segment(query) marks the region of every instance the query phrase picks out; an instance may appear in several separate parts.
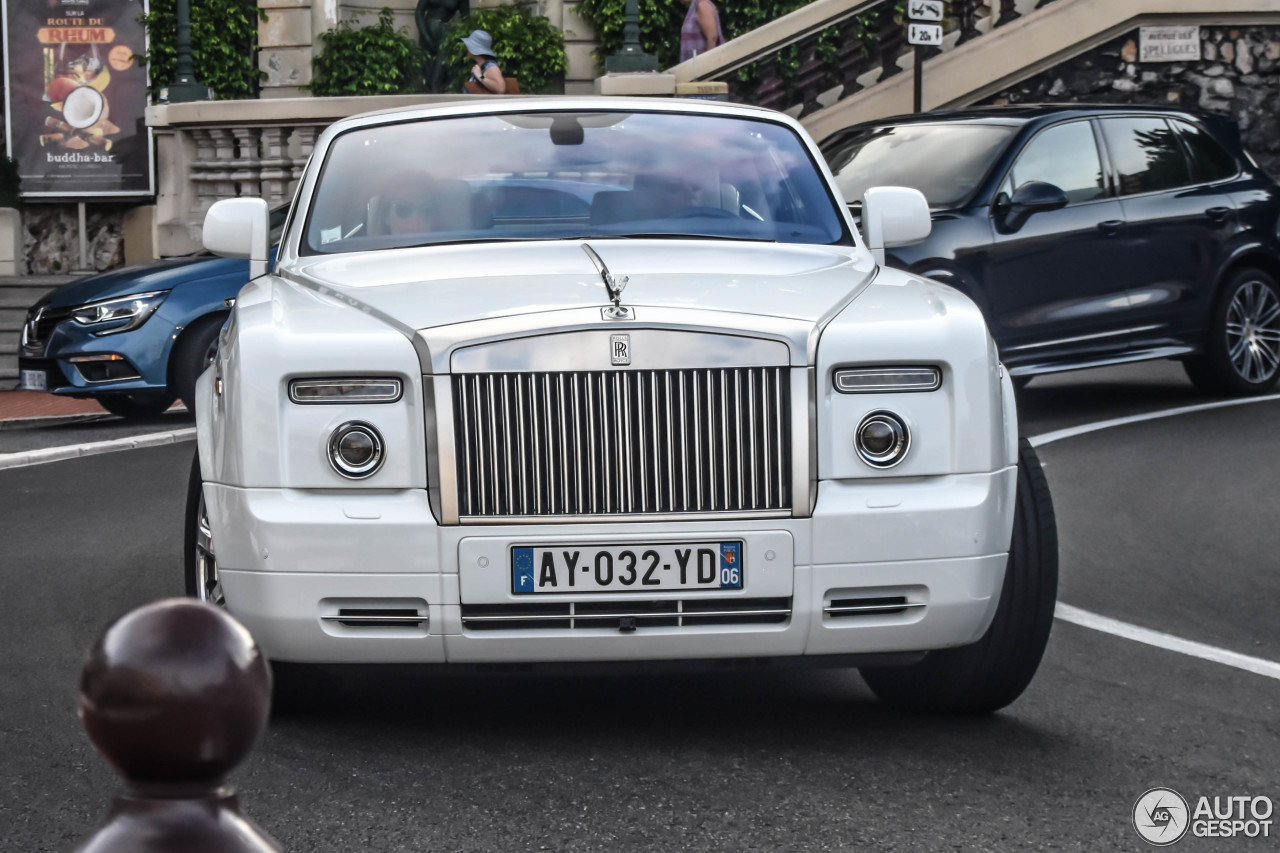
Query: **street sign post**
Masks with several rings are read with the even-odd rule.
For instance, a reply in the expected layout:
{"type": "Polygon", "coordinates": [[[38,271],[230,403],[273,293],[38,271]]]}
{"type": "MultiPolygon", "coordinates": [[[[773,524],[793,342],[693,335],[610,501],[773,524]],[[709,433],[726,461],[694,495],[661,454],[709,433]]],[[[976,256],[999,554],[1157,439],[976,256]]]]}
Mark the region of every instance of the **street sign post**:
{"type": "Polygon", "coordinates": [[[941,46],[944,31],[941,24],[919,22],[939,22],[943,19],[944,7],[943,0],[907,0],[907,16],[910,20],[908,26],[908,43],[915,46],[914,55],[913,106],[916,114],[922,111],[922,77],[925,54],[924,48],[941,46]]]}

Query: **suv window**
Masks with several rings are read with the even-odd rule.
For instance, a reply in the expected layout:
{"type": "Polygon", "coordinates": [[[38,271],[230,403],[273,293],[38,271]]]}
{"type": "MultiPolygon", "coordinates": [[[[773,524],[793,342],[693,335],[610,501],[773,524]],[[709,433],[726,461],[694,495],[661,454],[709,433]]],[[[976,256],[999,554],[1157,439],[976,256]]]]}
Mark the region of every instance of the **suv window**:
{"type": "Polygon", "coordinates": [[[1026,146],[1019,156],[1010,173],[1012,190],[1030,181],[1040,181],[1055,185],[1064,191],[1070,204],[1100,198],[1105,194],[1102,168],[1093,131],[1088,121],[1076,121],[1053,126],[1037,134],[1026,146]]]}
{"type": "Polygon", "coordinates": [[[1211,135],[1201,128],[1189,123],[1175,119],[1172,122],[1186,144],[1191,158],[1193,177],[1196,182],[1212,182],[1234,177],[1239,171],[1236,161],[1211,135]]]}
{"type": "Polygon", "coordinates": [[[1102,118],[1103,135],[1110,154],[1121,194],[1128,195],[1167,190],[1188,185],[1192,182],[1186,158],[1172,130],[1164,119],[1147,117],[1102,118]]]}

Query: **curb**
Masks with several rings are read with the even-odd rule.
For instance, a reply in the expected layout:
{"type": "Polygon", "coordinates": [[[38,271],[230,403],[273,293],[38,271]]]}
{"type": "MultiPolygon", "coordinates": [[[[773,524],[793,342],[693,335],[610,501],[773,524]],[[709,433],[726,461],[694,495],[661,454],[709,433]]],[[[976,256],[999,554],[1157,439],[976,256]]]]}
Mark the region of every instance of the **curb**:
{"type": "Polygon", "coordinates": [[[197,431],[192,427],[183,429],[126,438],[69,446],[0,454],[0,470],[27,466],[119,451],[173,444],[194,439],[197,431]]]}
{"type": "Polygon", "coordinates": [[[115,417],[107,413],[84,413],[60,415],[49,415],[0,419],[0,431],[30,427],[59,426],[74,423],[95,421],[115,417]]]}

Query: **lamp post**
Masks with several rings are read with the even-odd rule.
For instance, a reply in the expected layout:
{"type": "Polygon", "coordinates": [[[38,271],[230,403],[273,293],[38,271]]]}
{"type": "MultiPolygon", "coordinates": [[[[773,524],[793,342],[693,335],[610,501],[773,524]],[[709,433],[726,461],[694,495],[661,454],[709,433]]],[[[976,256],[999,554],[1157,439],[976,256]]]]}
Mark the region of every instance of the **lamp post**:
{"type": "Polygon", "coordinates": [[[196,80],[190,40],[190,27],[189,0],[177,0],[177,35],[176,58],[176,77],[167,87],[168,102],[179,103],[210,99],[213,95],[210,89],[196,80]]]}
{"type": "Polygon", "coordinates": [[[606,58],[606,71],[610,73],[641,72],[654,72],[658,69],[656,56],[644,52],[639,40],[639,23],[638,0],[626,0],[624,15],[624,43],[620,51],[606,58]]]}

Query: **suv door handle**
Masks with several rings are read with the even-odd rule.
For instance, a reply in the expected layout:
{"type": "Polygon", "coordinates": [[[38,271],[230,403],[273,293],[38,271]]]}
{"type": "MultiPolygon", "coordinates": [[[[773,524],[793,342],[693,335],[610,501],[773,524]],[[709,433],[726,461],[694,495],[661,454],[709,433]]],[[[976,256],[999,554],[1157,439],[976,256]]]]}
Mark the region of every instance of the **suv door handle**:
{"type": "Polygon", "coordinates": [[[1122,220],[1108,220],[1097,223],[1097,228],[1108,236],[1114,236],[1119,233],[1126,223],[1122,220]]]}
{"type": "Polygon", "coordinates": [[[1221,206],[1205,209],[1205,213],[1211,221],[1219,223],[1225,221],[1232,211],[1232,208],[1221,206]]]}

